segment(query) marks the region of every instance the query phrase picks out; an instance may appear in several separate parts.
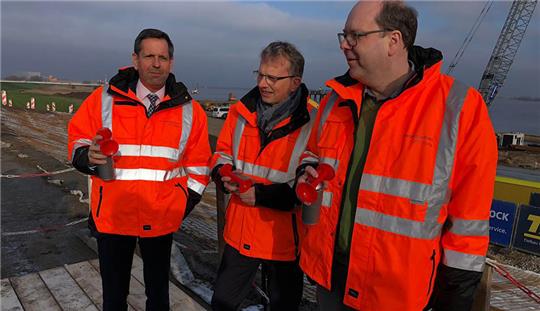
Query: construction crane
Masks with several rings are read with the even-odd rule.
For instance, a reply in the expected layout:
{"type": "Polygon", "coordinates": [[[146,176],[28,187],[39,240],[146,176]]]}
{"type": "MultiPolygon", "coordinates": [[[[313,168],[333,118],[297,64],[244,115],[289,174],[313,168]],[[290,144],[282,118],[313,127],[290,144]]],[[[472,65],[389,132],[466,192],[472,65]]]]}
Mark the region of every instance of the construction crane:
{"type": "Polygon", "coordinates": [[[483,74],[478,88],[484,100],[489,107],[493,102],[500,89],[505,81],[506,77],[515,57],[528,25],[531,19],[538,0],[514,0],[499,37],[483,74]]]}
{"type": "Polygon", "coordinates": [[[450,75],[461,59],[470,42],[471,42],[475,34],[482,22],[485,17],[489,11],[494,1],[488,1],[484,6],[480,14],[477,18],[473,26],[467,35],[464,41],[451,62],[446,73],[450,75]]]}

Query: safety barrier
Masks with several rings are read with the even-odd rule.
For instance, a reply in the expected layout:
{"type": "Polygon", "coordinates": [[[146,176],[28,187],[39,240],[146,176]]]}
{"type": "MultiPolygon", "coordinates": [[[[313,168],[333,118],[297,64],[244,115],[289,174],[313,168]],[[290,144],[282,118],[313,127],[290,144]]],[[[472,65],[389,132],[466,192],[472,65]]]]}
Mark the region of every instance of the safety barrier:
{"type": "Polygon", "coordinates": [[[487,258],[486,260],[486,264],[502,276],[510,281],[511,283],[522,291],[538,304],[540,304],[540,296],[534,292],[518,280],[511,275],[504,267],[495,261],[491,259],[487,258]]]}
{"type": "MultiPolygon", "coordinates": [[[[13,107],[13,103],[11,98],[10,100],[8,97],[7,91],[1,89],[2,106],[9,107],[13,107]]],[[[30,101],[26,102],[25,108],[28,110],[36,110],[36,108],[40,106],[39,105],[34,97],[30,97],[30,101]]],[[[55,101],[45,105],[47,113],[48,112],[56,112],[57,110],[55,101]]],[[[70,113],[68,114],[73,114],[74,110],[74,104],[69,104],[69,105],[66,112],[70,113]]]]}

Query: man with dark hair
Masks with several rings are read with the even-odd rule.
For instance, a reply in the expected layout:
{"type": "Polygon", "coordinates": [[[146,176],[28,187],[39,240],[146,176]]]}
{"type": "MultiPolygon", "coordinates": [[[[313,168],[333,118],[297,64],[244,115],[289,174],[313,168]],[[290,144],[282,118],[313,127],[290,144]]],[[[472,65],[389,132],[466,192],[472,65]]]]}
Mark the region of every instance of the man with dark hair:
{"type": "Polygon", "coordinates": [[[320,162],[335,166],[336,176],[326,186],[322,196],[321,218],[318,224],[310,227],[302,244],[300,264],[304,272],[318,284],[317,295],[321,310],[346,310],[352,308],[362,310],[467,310],[471,308],[473,295],[482,273],[489,240],[489,217],[497,160],[497,147],[494,133],[485,104],[477,91],[440,72],[443,56],[436,49],[413,46],[416,33],[416,12],[400,1],[363,1],[355,4],[348,17],[343,32],[338,34],[339,43],[349,66],[348,73],[327,82],[331,92],[323,99],[298,173],[300,182],[311,176],[317,176],[315,168],[320,162]]]}
{"type": "Polygon", "coordinates": [[[208,139],[206,115],[198,103],[191,98],[186,88],[181,82],[177,82],[171,72],[173,64],[173,44],[166,33],[155,29],[145,29],[136,38],[132,57],[133,67],[122,68],[105,86],[97,88],[83,103],[70,122],[68,128],[69,157],[76,169],[91,176],[91,213],[89,217],[89,225],[92,235],[97,238],[99,260],[103,291],[103,310],[127,310],[132,261],[135,247],[138,240],[143,263],[146,303],[146,310],[169,310],[169,281],[170,259],[173,234],[180,226],[182,221],[199,201],[209,179],[208,161],[211,155],[208,139]],[[103,175],[103,167],[112,161],[101,151],[100,144],[105,137],[96,133],[102,128],[108,128],[119,147],[118,151],[112,158],[114,179],[110,180],[103,175]]]}
{"type": "Polygon", "coordinates": [[[216,150],[211,162],[213,180],[220,189],[231,194],[227,206],[224,233],[225,247],[215,284],[212,306],[213,310],[236,310],[248,294],[260,265],[268,272],[268,290],[271,310],[297,310],[301,301],[303,286],[303,275],[298,265],[299,242],[303,233],[293,186],[295,171],[300,156],[305,147],[316,111],[316,103],[309,99],[309,93],[302,81],[304,58],[292,44],[285,42],[273,42],[262,51],[259,68],[255,73],[257,86],[231,107],[218,139],[216,150]],[[254,184],[242,193],[232,178],[220,175],[220,169],[226,165],[232,165],[243,178],[250,180],[254,184]]]}

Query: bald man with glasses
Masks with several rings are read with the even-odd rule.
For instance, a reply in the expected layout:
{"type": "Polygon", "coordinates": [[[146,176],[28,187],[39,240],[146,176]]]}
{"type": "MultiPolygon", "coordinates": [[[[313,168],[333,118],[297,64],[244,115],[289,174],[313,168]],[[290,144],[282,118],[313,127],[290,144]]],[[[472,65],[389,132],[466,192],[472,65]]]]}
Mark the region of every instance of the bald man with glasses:
{"type": "Polygon", "coordinates": [[[351,9],[342,33],[338,33],[339,45],[349,67],[347,73],[326,82],[331,91],[321,102],[315,128],[309,140],[300,172],[305,171],[298,181],[304,181],[309,175],[316,177],[315,165],[326,163],[335,167],[336,175],[325,187],[319,223],[310,227],[302,243],[300,264],[305,274],[317,283],[317,296],[321,310],[436,310],[470,310],[475,290],[482,274],[489,241],[489,217],[497,160],[496,140],[486,106],[478,92],[453,78],[441,73],[442,55],[437,49],[414,46],[417,26],[417,12],[402,1],[360,1],[351,9]]]}

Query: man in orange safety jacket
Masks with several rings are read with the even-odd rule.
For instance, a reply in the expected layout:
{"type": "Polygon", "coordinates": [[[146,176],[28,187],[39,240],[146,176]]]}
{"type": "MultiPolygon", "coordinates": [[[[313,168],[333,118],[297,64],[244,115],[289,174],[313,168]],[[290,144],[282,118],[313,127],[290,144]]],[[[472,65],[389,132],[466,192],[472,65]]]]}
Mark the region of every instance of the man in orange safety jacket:
{"type": "Polygon", "coordinates": [[[303,275],[298,265],[299,244],[303,231],[300,221],[296,197],[293,188],[296,167],[305,148],[316,111],[316,103],[309,99],[307,87],[301,83],[305,59],[292,44],[285,42],[273,42],[262,51],[259,70],[255,72],[258,85],[231,108],[218,139],[216,151],[211,161],[212,178],[219,188],[232,193],[226,209],[224,237],[226,243],[215,286],[211,307],[215,310],[236,310],[248,294],[260,264],[268,271],[270,305],[272,310],[297,310],[301,300],[303,287],[303,275]],[[233,165],[239,173],[254,183],[246,192],[240,192],[237,185],[228,177],[219,175],[222,165],[233,165]]]}
{"type": "Polygon", "coordinates": [[[191,98],[185,86],[171,74],[174,47],[168,35],[157,29],[145,29],[136,37],[132,59],[134,67],[120,69],[107,85],[97,88],[83,103],[70,122],[68,127],[69,155],[75,168],[84,173],[91,175],[92,184],[89,226],[97,241],[103,289],[103,310],[127,310],[126,299],[128,295],[133,255],[137,239],[144,264],[144,281],[147,295],[146,310],[169,310],[169,275],[172,235],[180,226],[182,221],[198,202],[209,180],[208,162],[211,155],[208,139],[206,115],[198,103],[191,98]],[[112,131],[112,137],[119,145],[119,151],[113,156],[115,180],[106,181],[98,176],[99,165],[106,165],[106,156],[100,151],[99,142],[103,137],[95,133],[104,126],[112,131]]]}
{"type": "Polygon", "coordinates": [[[337,176],[327,184],[323,194],[319,223],[309,227],[302,245],[300,264],[307,276],[318,284],[317,295],[321,310],[424,310],[470,310],[474,292],[482,273],[489,241],[489,217],[497,160],[496,139],[485,104],[477,91],[448,76],[441,74],[442,56],[440,51],[413,46],[417,25],[416,11],[400,1],[366,1],[354,6],[338,39],[349,66],[348,73],[326,82],[331,91],[322,101],[299,172],[299,181],[304,181],[309,175],[316,176],[316,163],[327,163],[334,166],[337,176]]]}

